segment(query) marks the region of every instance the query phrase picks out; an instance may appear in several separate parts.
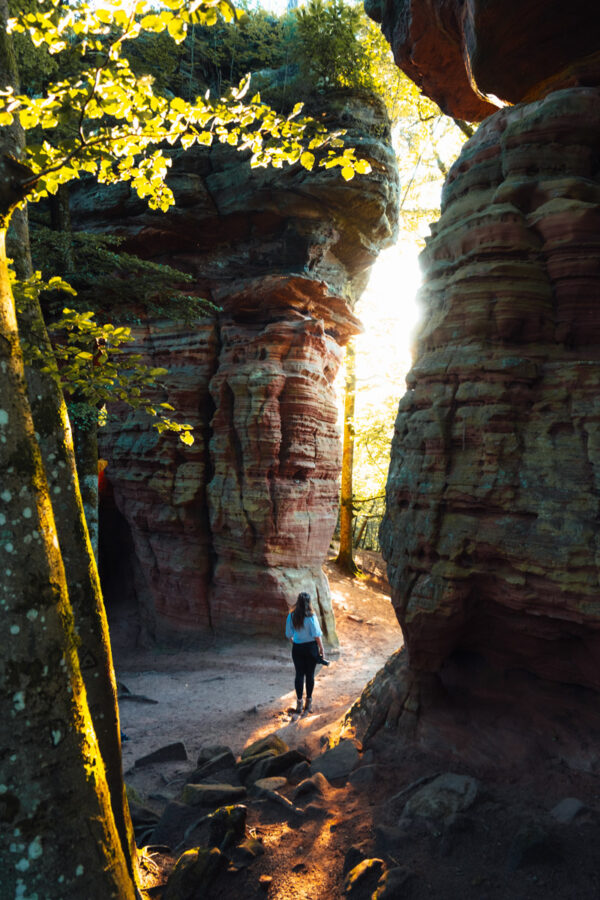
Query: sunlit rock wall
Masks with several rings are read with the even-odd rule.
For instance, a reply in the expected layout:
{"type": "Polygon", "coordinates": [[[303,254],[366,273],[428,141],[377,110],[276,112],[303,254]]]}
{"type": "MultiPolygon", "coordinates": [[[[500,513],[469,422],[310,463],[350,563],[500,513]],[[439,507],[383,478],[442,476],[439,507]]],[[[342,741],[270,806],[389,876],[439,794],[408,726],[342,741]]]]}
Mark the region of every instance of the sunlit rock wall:
{"type": "Polygon", "coordinates": [[[151,365],[168,367],[164,399],[176,408],[181,419],[194,424],[196,443],[189,450],[170,436],[159,437],[136,413],[107,431],[102,448],[116,503],[131,528],[138,572],[136,588],[147,630],[157,637],[197,634],[209,630],[281,634],[285,614],[300,590],[308,590],[317,603],[329,640],[336,641],[328,584],[322,569],[337,516],[340,449],[333,384],[347,341],[360,327],[352,311],[379,250],[394,239],[398,202],[398,179],[385,111],[373,97],[342,94],[328,97],[325,125],[348,128],[350,143],[372,163],[372,174],[346,182],[334,170],[252,170],[242,156],[225,147],[176,155],[170,180],[177,204],[166,216],[150,212],[123,187],[82,192],[74,204],[77,227],[121,233],[127,249],[192,273],[196,288],[221,308],[206,324],[175,327],[173,323],[144,321],[138,332],[151,365]]]}
{"type": "Polygon", "coordinates": [[[407,646],[368,688],[352,714],[364,735],[384,727],[415,730],[430,741],[435,719],[438,739],[464,757],[519,752],[506,736],[526,731],[547,745],[550,731],[564,758],[589,768],[598,765],[597,743],[580,735],[594,718],[600,684],[600,401],[600,99],[597,36],[600,8],[591,4],[464,2],[385,0],[374,9],[392,43],[397,60],[433,97],[460,118],[485,116],[473,104],[483,92],[518,104],[489,116],[466,144],[445,181],[441,218],[433,227],[423,255],[423,322],[396,422],[381,539],[396,608],[407,646]],[[461,51],[446,71],[443,48],[449,39],[461,51]],[[506,725],[503,711],[519,709],[522,721],[506,725]],[[496,725],[505,721],[502,741],[496,725]]]}
{"type": "Polygon", "coordinates": [[[600,317],[596,302],[600,286],[600,174],[597,154],[600,138],[600,90],[580,88],[556,92],[539,102],[498,113],[482,125],[449,174],[444,190],[442,215],[422,256],[426,279],[422,297],[427,313],[396,425],[388,487],[388,510],[381,535],[396,606],[409,648],[411,665],[420,670],[437,671],[456,648],[477,650],[500,666],[517,665],[548,678],[600,688],[600,542],[597,525],[600,514],[600,317]]]}

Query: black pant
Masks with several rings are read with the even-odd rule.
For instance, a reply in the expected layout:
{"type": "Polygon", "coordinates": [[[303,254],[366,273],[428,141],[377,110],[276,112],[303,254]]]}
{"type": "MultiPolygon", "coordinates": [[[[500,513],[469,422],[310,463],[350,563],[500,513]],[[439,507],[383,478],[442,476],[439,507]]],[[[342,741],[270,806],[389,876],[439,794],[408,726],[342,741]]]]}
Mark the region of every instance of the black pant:
{"type": "Polygon", "coordinates": [[[296,673],[295,680],[295,688],[298,699],[302,699],[304,679],[306,679],[306,693],[307,699],[311,699],[314,685],[314,674],[319,655],[316,641],[311,641],[292,645],[292,657],[294,664],[296,673]]]}

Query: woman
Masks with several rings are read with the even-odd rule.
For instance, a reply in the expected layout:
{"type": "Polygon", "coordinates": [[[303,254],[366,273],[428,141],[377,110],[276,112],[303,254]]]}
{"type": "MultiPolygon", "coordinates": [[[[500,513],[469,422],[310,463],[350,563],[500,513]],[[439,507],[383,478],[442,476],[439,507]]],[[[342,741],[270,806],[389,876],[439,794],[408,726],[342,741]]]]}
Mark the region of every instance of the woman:
{"type": "Polygon", "coordinates": [[[304,680],[306,679],[306,702],[304,708],[305,714],[312,710],[312,695],[314,684],[314,674],[317,662],[328,665],[328,661],[323,659],[322,631],[318,620],[313,611],[309,594],[302,591],[298,596],[296,605],[288,615],[286,622],[286,637],[292,641],[292,657],[295,668],[295,687],[297,698],[296,713],[300,714],[302,710],[302,700],[304,680]]]}

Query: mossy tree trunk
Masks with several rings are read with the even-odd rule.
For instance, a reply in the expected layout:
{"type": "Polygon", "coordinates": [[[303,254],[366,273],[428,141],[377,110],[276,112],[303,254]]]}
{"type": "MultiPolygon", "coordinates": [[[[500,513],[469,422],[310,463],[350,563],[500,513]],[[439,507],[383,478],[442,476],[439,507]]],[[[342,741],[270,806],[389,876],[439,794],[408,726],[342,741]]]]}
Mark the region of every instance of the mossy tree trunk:
{"type": "MultiPolygon", "coordinates": [[[[12,896],[38,896],[48,898],[134,898],[135,843],[124,792],[114,674],[98,577],[82,510],[66,408],[58,382],[39,370],[30,370],[26,380],[7,265],[6,231],[17,204],[24,198],[29,170],[18,162],[24,142],[18,126],[0,131],[0,499],[0,539],[1,593],[5,627],[0,658],[3,707],[0,728],[0,818],[20,858],[3,867],[2,883],[12,896]]],[[[0,85],[16,85],[16,72],[10,41],[6,33],[7,1],[0,0],[0,85]]],[[[32,304],[21,314],[21,335],[50,346],[38,303],[32,304]]],[[[16,231],[19,275],[28,275],[27,222],[21,217],[16,231]]]]}
{"type": "Polygon", "coordinates": [[[340,505],[340,545],[336,563],[345,573],[355,577],[360,571],[353,558],[353,465],[354,443],[354,422],[356,389],[355,350],[353,340],[346,346],[345,365],[345,380],[342,459],[340,505]]]}
{"type": "MultiPolygon", "coordinates": [[[[0,719],[0,818],[5,836],[5,859],[1,882],[8,896],[36,896],[54,900],[72,898],[133,900],[135,891],[115,824],[105,770],[90,715],[76,647],[77,639],[50,497],[26,393],[25,378],[6,261],[5,228],[0,231],[0,467],[2,478],[0,525],[0,591],[3,627],[0,679],[3,686],[0,719]]],[[[2,159],[0,177],[7,172],[2,159]]]]}
{"type": "MultiPolygon", "coordinates": [[[[90,540],[79,487],[73,442],[67,411],[60,387],[52,375],[43,371],[39,365],[26,367],[27,387],[38,445],[41,453],[51,497],[59,545],[65,568],[69,599],[74,616],[79,641],[78,652],[90,710],[105,767],[113,805],[114,816],[132,876],[136,870],[136,849],[125,792],[121,758],[119,717],[116,695],[116,684],[108,628],[96,563],[90,540]]],[[[32,303],[19,314],[19,330],[22,337],[44,347],[47,353],[52,352],[39,304],[32,303]]],[[[95,479],[97,483],[97,451],[93,450],[95,479]]]]}

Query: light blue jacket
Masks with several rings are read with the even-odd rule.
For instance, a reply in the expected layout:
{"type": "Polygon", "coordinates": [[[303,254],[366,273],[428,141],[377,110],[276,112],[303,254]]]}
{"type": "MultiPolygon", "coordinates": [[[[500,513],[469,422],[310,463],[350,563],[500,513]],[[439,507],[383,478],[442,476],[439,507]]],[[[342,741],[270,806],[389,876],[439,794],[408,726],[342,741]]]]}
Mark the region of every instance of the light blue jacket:
{"type": "Polygon", "coordinates": [[[285,632],[288,639],[292,639],[294,643],[298,644],[313,641],[317,637],[322,637],[322,631],[318,620],[315,615],[305,617],[303,625],[300,629],[295,629],[292,622],[291,611],[286,619],[286,628],[285,632]]]}

